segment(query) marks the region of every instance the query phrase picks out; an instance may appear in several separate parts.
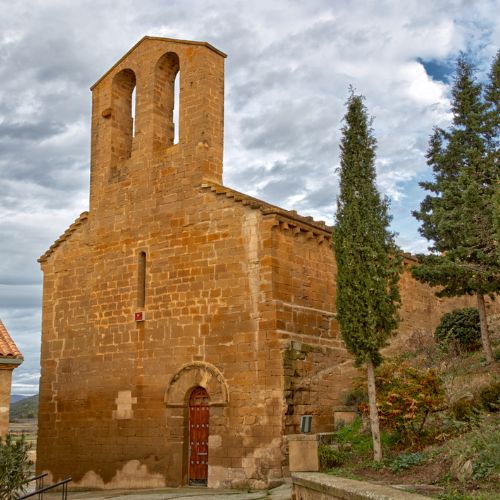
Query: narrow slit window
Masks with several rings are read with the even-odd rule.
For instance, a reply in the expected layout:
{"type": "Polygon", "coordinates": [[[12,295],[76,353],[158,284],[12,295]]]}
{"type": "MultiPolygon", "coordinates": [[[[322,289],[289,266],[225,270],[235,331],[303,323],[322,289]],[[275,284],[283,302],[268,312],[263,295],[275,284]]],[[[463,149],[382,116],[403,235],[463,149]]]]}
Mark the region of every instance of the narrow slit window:
{"type": "Polygon", "coordinates": [[[174,100],[173,117],[174,137],[173,144],[178,144],[179,140],[179,115],[180,93],[180,71],[177,71],[174,82],[174,100]]]}
{"type": "Polygon", "coordinates": [[[134,87],[131,97],[131,108],[132,128],[132,137],[135,137],[136,133],[136,87],[134,87]]]}
{"type": "Polygon", "coordinates": [[[143,250],[138,255],[138,287],[137,304],[138,308],[145,308],[146,292],[146,254],[143,250]]]}

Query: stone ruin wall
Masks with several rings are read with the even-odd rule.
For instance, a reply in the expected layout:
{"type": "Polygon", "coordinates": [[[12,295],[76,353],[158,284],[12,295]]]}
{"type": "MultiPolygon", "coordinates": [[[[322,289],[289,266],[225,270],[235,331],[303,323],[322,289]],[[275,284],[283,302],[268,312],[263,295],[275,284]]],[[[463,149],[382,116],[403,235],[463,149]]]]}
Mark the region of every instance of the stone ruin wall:
{"type": "MultiPolygon", "coordinates": [[[[336,267],[329,239],[309,238],[288,225],[281,224],[274,231],[274,268],[273,287],[277,308],[277,331],[283,344],[284,388],[284,433],[291,434],[299,432],[300,416],[307,414],[313,415],[313,432],[332,432],[335,426],[334,412],[346,410],[343,397],[349,391],[353,378],[360,376],[341,340],[338,322],[330,311],[335,311],[335,277],[336,267]]],[[[457,308],[475,306],[475,297],[437,298],[433,289],[413,279],[408,268],[415,263],[414,258],[406,257],[400,284],[402,304],[400,310],[401,320],[398,333],[383,352],[387,357],[415,346],[415,342],[428,341],[444,313],[457,308]]],[[[500,311],[500,302],[487,301],[489,314],[495,317],[500,311]]]]}

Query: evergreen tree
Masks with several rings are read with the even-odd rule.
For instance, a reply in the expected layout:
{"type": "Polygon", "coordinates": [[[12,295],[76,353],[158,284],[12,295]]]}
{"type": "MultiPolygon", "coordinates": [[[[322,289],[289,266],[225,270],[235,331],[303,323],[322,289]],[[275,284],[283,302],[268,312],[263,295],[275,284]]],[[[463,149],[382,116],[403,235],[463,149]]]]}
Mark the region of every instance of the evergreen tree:
{"type": "Polygon", "coordinates": [[[362,96],[355,95],[352,91],[347,103],[347,112],[342,130],[340,176],[340,193],[337,203],[336,225],[333,234],[333,244],[337,265],[337,286],[336,309],[342,337],[349,352],[353,354],[358,367],[363,364],[367,366],[370,415],[375,460],[380,461],[382,457],[378,415],[376,400],[374,368],[381,363],[380,350],[397,327],[398,323],[397,309],[400,301],[398,285],[402,259],[399,251],[395,244],[393,234],[388,231],[390,219],[387,200],[380,197],[375,185],[376,174],[374,165],[376,144],[362,96]]]}
{"type": "Polygon", "coordinates": [[[412,268],[414,277],[433,286],[442,286],[437,296],[456,296],[475,293],[480,314],[482,343],[487,361],[492,362],[493,358],[487,325],[484,295],[498,293],[500,286],[497,229],[494,219],[495,190],[499,181],[498,147],[499,114],[497,98],[499,93],[498,57],[493,66],[491,81],[485,96],[480,83],[476,82],[471,64],[461,55],[457,63],[457,69],[452,94],[453,125],[447,131],[436,127],[429,141],[427,161],[434,171],[434,181],[419,183],[422,187],[431,193],[424,198],[419,211],[412,213],[421,222],[420,233],[434,243],[430,248],[432,255],[418,255],[419,265],[412,268]]]}
{"type": "Polygon", "coordinates": [[[486,87],[485,94],[485,99],[487,107],[487,135],[492,147],[497,153],[497,162],[498,160],[498,148],[500,144],[500,63],[500,50],[498,50],[489,75],[489,81],[486,87]]]}
{"type": "Polygon", "coordinates": [[[18,498],[24,493],[27,488],[27,483],[33,463],[29,458],[28,453],[32,445],[27,443],[24,435],[19,439],[15,439],[9,432],[5,437],[5,442],[0,436],[0,500],[9,500],[18,498]]]}
{"type": "MultiPolygon", "coordinates": [[[[485,99],[488,106],[487,125],[487,136],[489,141],[491,160],[492,164],[499,168],[499,163],[500,129],[500,50],[499,50],[493,63],[489,77],[489,82],[486,88],[485,99]]],[[[500,182],[497,182],[494,197],[494,221],[496,233],[496,241],[500,242],[500,182]]],[[[497,261],[500,265],[500,245],[497,245],[497,261]]]]}

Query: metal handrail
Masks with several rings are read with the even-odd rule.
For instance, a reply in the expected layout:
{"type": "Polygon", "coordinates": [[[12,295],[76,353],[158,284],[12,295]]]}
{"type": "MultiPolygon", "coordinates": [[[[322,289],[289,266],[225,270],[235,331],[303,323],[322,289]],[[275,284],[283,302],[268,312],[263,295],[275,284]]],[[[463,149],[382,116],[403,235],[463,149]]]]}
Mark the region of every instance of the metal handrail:
{"type": "Polygon", "coordinates": [[[19,484],[24,484],[41,479],[49,475],[47,474],[49,473],[45,472],[26,480],[19,484]]]}
{"type": "MultiPolygon", "coordinates": [[[[43,478],[47,476],[49,474],[46,472],[25,480],[19,483],[19,485],[27,484],[31,482],[41,480],[42,486],[40,487],[43,487],[43,478]]],[[[9,490],[7,489],[0,489],[0,493],[6,492],[9,490]]]]}
{"type": "Polygon", "coordinates": [[[72,477],[70,477],[51,485],[43,487],[33,492],[20,497],[16,500],[23,500],[32,497],[36,495],[41,495],[43,498],[43,492],[53,489],[62,485],[63,486],[62,491],[62,500],[67,500],[67,493],[68,489],[67,487],[68,483],[72,481],[72,477]]]}
{"type": "MultiPolygon", "coordinates": [[[[49,473],[45,472],[38,475],[28,479],[20,483],[20,485],[31,483],[31,482],[36,481],[35,490],[39,490],[44,487],[44,478],[49,475],[47,474],[49,473]]],[[[39,500],[43,500],[43,493],[38,493],[38,498],[39,500]]]]}

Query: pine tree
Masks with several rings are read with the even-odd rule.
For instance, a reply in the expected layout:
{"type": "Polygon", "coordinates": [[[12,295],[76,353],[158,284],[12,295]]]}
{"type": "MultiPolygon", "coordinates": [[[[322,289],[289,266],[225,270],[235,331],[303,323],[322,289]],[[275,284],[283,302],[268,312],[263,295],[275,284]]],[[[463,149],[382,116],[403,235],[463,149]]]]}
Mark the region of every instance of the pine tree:
{"type": "MultiPolygon", "coordinates": [[[[499,50],[493,63],[489,77],[489,82],[486,88],[485,99],[488,107],[487,124],[487,134],[489,145],[490,153],[492,157],[490,161],[498,170],[500,161],[499,157],[500,135],[500,50],[499,50]]],[[[494,221],[496,236],[496,241],[500,242],[500,182],[497,182],[494,197],[494,221]]],[[[497,245],[497,261],[500,266],[500,245],[497,245]]]]}
{"type": "Polygon", "coordinates": [[[353,354],[357,366],[365,364],[367,368],[371,426],[375,460],[379,462],[382,458],[378,415],[376,400],[374,368],[381,363],[380,350],[397,327],[398,323],[397,311],[400,299],[398,286],[402,260],[401,255],[388,228],[390,221],[387,199],[381,199],[375,185],[376,174],[374,165],[376,144],[362,96],[355,95],[352,91],[347,103],[345,123],[342,129],[340,175],[340,193],[337,203],[336,225],[333,234],[333,244],[337,265],[337,286],[336,309],[342,337],[349,352],[353,354]]]}
{"type": "Polygon", "coordinates": [[[431,193],[424,198],[419,211],[412,213],[421,222],[420,233],[433,243],[430,248],[432,255],[418,255],[419,265],[412,268],[412,273],[416,279],[428,284],[442,287],[437,296],[458,296],[466,294],[476,294],[480,317],[482,342],[487,362],[491,363],[493,359],[486,318],[485,295],[498,293],[500,289],[500,270],[498,257],[497,230],[494,220],[495,190],[499,181],[498,148],[498,102],[489,100],[498,97],[498,57],[493,67],[490,85],[485,97],[480,83],[476,82],[471,64],[462,54],[458,60],[452,96],[453,125],[447,130],[435,128],[429,142],[427,161],[434,171],[434,181],[419,183],[422,187],[431,193]]]}
{"type": "Polygon", "coordinates": [[[489,77],[489,81],[486,87],[485,94],[485,99],[487,107],[487,135],[493,149],[496,150],[498,162],[498,148],[500,144],[500,50],[499,50],[492,65],[489,77]]]}

